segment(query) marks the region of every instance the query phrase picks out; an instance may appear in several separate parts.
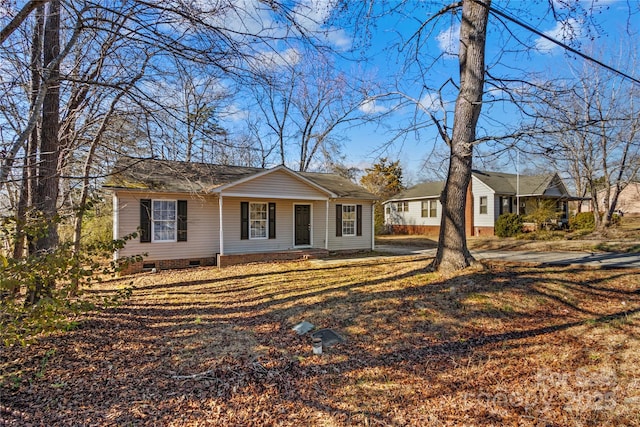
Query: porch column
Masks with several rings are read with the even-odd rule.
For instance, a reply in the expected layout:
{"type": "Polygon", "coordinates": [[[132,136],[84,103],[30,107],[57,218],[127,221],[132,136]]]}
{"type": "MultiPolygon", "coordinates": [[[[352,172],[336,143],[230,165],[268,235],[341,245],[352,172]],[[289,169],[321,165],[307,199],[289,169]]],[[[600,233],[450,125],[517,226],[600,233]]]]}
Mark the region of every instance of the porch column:
{"type": "Polygon", "coordinates": [[[330,202],[329,199],[326,199],[325,204],[326,208],[325,217],[325,250],[328,250],[329,246],[328,247],[329,233],[329,206],[330,202]]]}
{"type": "Polygon", "coordinates": [[[223,197],[221,192],[219,195],[219,249],[220,255],[224,255],[224,234],[223,229],[224,231],[223,222],[223,197]]]}
{"type": "MultiPolygon", "coordinates": [[[[113,240],[119,240],[119,205],[118,196],[114,190],[112,199],[113,207],[113,214],[112,218],[113,222],[112,226],[113,230],[112,229],[113,235],[113,240]]],[[[116,249],[113,254],[113,259],[114,261],[119,259],[119,250],[116,249]]]]}
{"type": "Polygon", "coordinates": [[[375,203],[372,203],[371,206],[371,250],[373,251],[375,248],[375,203]]]}

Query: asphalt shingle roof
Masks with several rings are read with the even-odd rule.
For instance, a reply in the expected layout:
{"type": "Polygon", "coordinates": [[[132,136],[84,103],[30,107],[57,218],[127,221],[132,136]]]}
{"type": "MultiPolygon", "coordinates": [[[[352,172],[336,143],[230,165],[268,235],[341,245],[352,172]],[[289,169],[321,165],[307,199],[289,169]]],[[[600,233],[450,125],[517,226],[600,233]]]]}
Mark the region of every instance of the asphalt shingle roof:
{"type": "MultiPolygon", "coordinates": [[[[110,189],[127,189],[171,192],[206,193],[224,185],[233,183],[267,171],[267,169],[248,167],[149,159],[124,159],[117,162],[111,175],[103,186],[110,189]]],[[[290,171],[342,198],[349,198],[374,200],[378,198],[356,184],[345,178],[335,174],[290,171]]]]}
{"type": "MultiPolygon", "coordinates": [[[[495,193],[503,195],[516,195],[516,194],[532,196],[533,195],[543,195],[552,183],[557,174],[528,175],[529,176],[512,174],[496,172],[473,170],[472,175],[491,188],[495,193]]],[[[434,181],[421,183],[400,192],[388,200],[392,201],[439,197],[445,185],[445,181],[434,181]]]]}

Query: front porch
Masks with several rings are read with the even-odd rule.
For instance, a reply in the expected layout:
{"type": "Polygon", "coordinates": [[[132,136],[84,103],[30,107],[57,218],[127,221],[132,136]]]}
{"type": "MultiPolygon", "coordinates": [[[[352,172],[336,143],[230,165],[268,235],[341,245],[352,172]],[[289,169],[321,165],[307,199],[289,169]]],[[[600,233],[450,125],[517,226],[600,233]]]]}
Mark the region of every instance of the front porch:
{"type": "Polygon", "coordinates": [[[329,253],[328,249],[314,248],[307,249],[298,249],[259,253],[240,253],[217,255],[217,267],[226,267],[234,265],[250,263],[277,261],[304,259],[314,259],[327,257],[329,253]]]}

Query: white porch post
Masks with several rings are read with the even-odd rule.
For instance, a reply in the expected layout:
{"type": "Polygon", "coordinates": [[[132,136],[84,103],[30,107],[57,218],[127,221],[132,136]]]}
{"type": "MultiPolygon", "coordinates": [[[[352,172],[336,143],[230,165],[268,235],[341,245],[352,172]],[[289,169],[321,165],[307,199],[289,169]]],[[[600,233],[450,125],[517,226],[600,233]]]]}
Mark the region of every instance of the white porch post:
{"type": "Polygon", "coordinates": [[[328,250],[329,230],[329,199],[326,199],[325,206],[326,206],[325,219],[325,250],[328,250]]]}
{"type": "MultiPolygon", "coordinates": [[[[113,240],[119,240],[119,206],[117,194],[113,191],[113,197],[112,201],[113,205],[113,240]]],[[[113,259],[118,261],[119,257],[119,251],[115,250],[113,254],[113,259]]]]}
{"type": "Polygon", "coordinates": [[[372,203],[371,206],[371,250],[375,250],[375,203],[372,203]]]}
{"type": "Polygon", "coordinates": [[[223,223],[223,197],[221,192],[219,195],[219,251],[220,255],[224,255],[224,235],[223,228],[224,230],[223,223]]]}

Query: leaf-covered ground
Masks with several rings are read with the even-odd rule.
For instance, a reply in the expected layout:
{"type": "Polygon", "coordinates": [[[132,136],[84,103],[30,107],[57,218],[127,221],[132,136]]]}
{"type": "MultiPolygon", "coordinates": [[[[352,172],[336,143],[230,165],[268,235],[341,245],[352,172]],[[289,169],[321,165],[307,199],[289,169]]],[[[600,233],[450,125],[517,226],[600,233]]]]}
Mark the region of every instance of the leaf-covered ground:
{"type": "MultiPolygon", "coordinates": [[[[602,426],[640,425],[640,271],[491,264],[484,270],[443,277],[423,270],[428,260],[417,257],[397,257],[340,264],[319,264],[312,261],[242,266],[223,269],[203,268],[133,276],[135,294],[124,306],[80,318],[76,329],[40,339],[28,348],[0,348],[0,426],[56,425],[171,426],[234,425],[306,425],[329,426],[358,425],[463,425],[602,426]],[[314,357],[309,336],[297,336],[290,328],[303,320],[338,331],[347,340],[314,357]]],[[[112,281],[93,292],[111,292],[128,281],[112,281]]]]}

